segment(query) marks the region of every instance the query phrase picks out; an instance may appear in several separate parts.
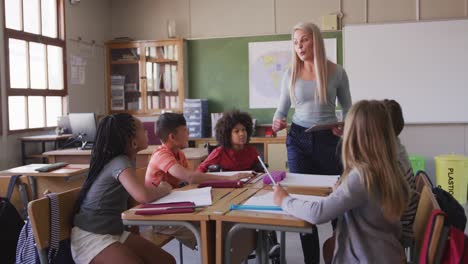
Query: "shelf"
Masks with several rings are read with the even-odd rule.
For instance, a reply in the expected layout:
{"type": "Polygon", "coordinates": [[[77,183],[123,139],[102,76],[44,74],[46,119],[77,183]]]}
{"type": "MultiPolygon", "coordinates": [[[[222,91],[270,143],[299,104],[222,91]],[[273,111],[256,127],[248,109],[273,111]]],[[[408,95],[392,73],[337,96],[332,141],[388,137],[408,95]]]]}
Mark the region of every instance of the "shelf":
{"type": "Polygon", "coordinates": [[[152,114],[170,110],[176,112],[182,112],[182,103],[184,100],[187,92],[186,83],[185,50],[184,52],[185,42],[183,39],[170,39],[168,40],[154,40],[128,41],[120,43],[106,43],[107,89],[107,96],[113,100],[111,95],[118,95],[118,99],[124,100],[126,109],[118,110],[112,109],[112,105],[108,105],[108,113],[123,112],[128,112],[134,114],[152,114]],[[125,86],[120,85],[118,91],[113,91],[112,80],[113,75],[125,76],[124,84],[133,84],[127,87],[132,88],[138,87],[138,90],[125,90],[125,86]],[[141,109],[128,109],[128,102],[138,102],[141,109]],[[158,108],[163,106],[171,107],[169,108],[158,108]]]}
{"type": "Polygon", "coordinates": [[[179,63],[178,62],[177,60],[169,59],[158,59],[150,58],[146,58],[147,63],[148,62],[158,63],[175,64],[179,63]]]}
{"type": "Polygon", "coordinates": [[[45,158],[46,156],[41,155],[43,154],[29,154],[31,155],[27,155],[26,158],[30,159],[41,158],[45,158]]]}
{"type": "Polygon", "coordinates": [[[138,64],[139,62],[139,60],[118,60],[114,61],[111,61],[110,64],[117,65],[133,64],[138,64]]]}
{"type": "Polygon", "coordinates": [[[176,96],[178,95],[178,91],[172,91],[161,90],[157,91],[147,91],[147,94],[150,95],[158,95],[162,94],[167,95],[172,95],[176,96]]]}

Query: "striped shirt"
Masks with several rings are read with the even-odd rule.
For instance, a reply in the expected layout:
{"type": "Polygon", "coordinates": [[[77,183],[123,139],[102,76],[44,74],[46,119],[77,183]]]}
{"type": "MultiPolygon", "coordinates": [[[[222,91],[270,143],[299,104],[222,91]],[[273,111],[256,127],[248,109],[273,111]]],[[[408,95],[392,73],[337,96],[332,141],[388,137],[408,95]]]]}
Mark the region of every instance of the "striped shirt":
{"type": "Polygon", "coordinates": [[[398,138],[398,161],[401,168],[404,174],[405,179],[407,180],[410,188],[410,198],[408,206],[401,218],[402,228],[402,242],[405,247],[411,245],[413,238],[413,227],[414,219],[419,201],[418,196],[416,189],[415,178],[407,152],[405,148],[398,138]]]}

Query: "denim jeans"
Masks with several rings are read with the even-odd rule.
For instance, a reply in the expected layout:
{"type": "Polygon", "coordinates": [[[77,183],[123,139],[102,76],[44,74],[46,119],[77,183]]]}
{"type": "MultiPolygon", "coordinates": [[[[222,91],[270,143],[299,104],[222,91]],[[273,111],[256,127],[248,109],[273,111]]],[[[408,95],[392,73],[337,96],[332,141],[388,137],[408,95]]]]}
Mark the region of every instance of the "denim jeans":
{"type": "MultiPolygon", "coordinates": [[[[293,173],[332,175],[341,175],[343,170],[341,160],[341,155],[340,138],[334,135],[331,130],[324,130],[312,132],[305,132],[306,128],[300,126],[293,123],[289,130],[286,143],[288,159],[289,171],[293,173]]],[[[314,226],[311,234],[300,234],[304,257],[304,263],[309,264],[320,263],[320,249],[317,228],[314,226]]]]}

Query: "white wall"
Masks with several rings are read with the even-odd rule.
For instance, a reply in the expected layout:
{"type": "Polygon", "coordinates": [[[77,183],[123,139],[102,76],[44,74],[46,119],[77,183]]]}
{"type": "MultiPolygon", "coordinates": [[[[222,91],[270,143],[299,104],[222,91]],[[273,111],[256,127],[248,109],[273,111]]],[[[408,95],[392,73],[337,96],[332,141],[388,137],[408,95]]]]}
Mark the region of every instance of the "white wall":
{"type": "MultiPolygon", "coordinates": [[[[176,19],[178,37],[191,38],[208,38],[215,37],[272,34],[279,34],[288,33],[293,25],[300,21],[311,21],[320,25],[321,16],[341,10],[344,14],[343,24],[374,23],[459,18],[468,16],[468,0],[448,0],[444,1],[434,0],[324,0],[241,0],[237,1],[223,0],[135,0],[131,1],[123,0],[112,0],[112,15],[111,33],[112,37],[128,36],[137,39],[162,39],[167,37],[166,23],[167,19],[176,19]]],[[[409,153],[422,155],[428,157],[426,169],[432,174],[434,170],[433,157],[440,154],[453,153],[468,155],[468,125],[408,125],[401,134],[402,141],[406,146],[409,153]]]]}
{"type": "MultiPolygon", "coordinates": [[[[79,55],[85,57],[87,61],[86,76],[86,83],[83,85],[70,85],[70,66],[68,63],[68,90],[69,94],[68,98],[69,110],[72,112],[95,112],[99,114],[105,113],[106,106],[105,87],[105,55],[102,46],[104,41],[110,39],[110,25],[111,21],[110,10],[111,3],[110,0],[87,0],[83,1],[78,5],[71,6],[68,0],[65,0],[66,35],[67,39],[76,39],[80,37],[87,42],[94,40],[102,47],[93,48],[87,45],[81,45],[73,41],[67,40],[67,60],[69,60],[70,54],[79,55]],[[90,50],[95,52],[89,53],[90,50]]],[[[37,134],[44,134],[44,132],[26,133],[16,133],[11,135],[7,135],[7,122],[5,76],[4,65],[5,61],[1,58],[0,63],[0,71],[2,99],[2,106],[1,113],[3,124],[3,128],[2,135],[0,139],[0,169],[5,169],[15,166],[20,165],[21,161],[20,157],[21,153],[19,137],[37,134]]],[[[0,57],[5,59],[3,40],[3,24],[4,18],[0,14],[0,57]]],[[[33,145],[29,151],[34,151],[36,149],[33,145]]]]}

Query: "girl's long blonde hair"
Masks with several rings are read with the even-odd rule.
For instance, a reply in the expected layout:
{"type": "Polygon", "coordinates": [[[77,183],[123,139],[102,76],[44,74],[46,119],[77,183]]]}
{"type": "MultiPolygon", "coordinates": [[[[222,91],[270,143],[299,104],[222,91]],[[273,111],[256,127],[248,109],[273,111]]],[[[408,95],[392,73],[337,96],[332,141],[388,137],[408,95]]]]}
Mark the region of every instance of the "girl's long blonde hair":
{"type": "Polygon", "coordinates": [[[382,102],[373,100],[371,101],[364,100],[358,102],[352,106],[347,116],[345,124],[342,151],[342,157],[344,168],[343,177],[339,180],[342,182],[352,169],[356,169],[361,173],[363,181],[371,199],[379,202],[386,218],[390,220],[398,220],[402,215],[408,204],[409,194],[410,190],[407,182],[404,178],[403,173],[398,163],[397,152],[397,141],[392,124],[390,116],[385,106],[382,102]]]}
{"type": "MultiPolygon", "coordinates": [[[[317,85],[317,89],[315,95],[316,100],[318,100],[321,104],[325,104],[327,101],[327,82],[328,74],[327,59],[324,46],[324,41],[322,37],[320,29],[316,25],[312,23],[303,23],[301,22],[294,26],[292,31],[291,38],[294,39],[294,32],[297,30],[302,30],[307,33],[311,36],[313,41],[314,63],[315,73],[317,85]]],[[[304,66],[304,64],[298,56],[293,45],[292,51],[292,55],[293,59],[292,64],[292,72],[290,84],[290,96],[292,101],[296,101],[295,94],[295,85],[297,77],[300,73],[304,66]]]]}

